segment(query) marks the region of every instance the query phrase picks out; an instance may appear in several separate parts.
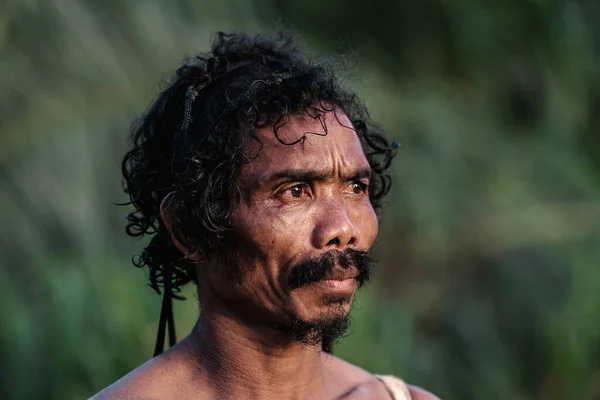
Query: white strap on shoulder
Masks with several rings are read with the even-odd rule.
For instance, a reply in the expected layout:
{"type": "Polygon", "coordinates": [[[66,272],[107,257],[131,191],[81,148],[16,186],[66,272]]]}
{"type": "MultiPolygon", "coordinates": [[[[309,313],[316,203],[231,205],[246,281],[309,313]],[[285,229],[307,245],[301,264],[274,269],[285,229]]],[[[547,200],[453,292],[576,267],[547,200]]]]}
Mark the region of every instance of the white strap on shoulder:
{"type": "Polygon", "coordinates": [[[411,400],[410,392],[407,386],[404,381],[394,376],[388,375],[373,375],[384,384],[391,395],[393,400],[411,400]]]}

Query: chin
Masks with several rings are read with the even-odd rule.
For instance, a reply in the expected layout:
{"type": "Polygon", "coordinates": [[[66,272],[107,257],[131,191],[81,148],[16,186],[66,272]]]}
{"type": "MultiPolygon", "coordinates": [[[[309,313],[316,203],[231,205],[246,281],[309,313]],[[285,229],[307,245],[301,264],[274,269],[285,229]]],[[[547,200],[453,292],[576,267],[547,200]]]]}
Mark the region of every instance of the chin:
{"type": "Polygon", "coordinates": [[[354,291],[348,292],[336,292],[317,290],[312,284],[304,288],[297,289],[293,295],[292,303],[295,303],[295,317],[303,321],[309,322],[321,320],[325,318],[345,318],[349,315],[354,297],[354,291]]]}
{"type": "Polygon", "coordinates": [[[298,296],[295,300],[300,303],[296,313],[288,322],[284,328],[287,337],[289,341],[309,345],[317,345],[322,343],[324,349],[329,348],[340,338],[344,336],[350,323],[349,317],[354,293],[317,293],[311,292],[312,296],[308,296],[309,293],[300,293],[301,289],[298,292],[298,296]]]}
{"type": "Polygon", "coordinates": [[[292,322],[287,332],[289,341],[312,346],[322,344],[324,348],[330,348],[338,340],[343,337],[348,329],[350,322],[349,313],[334,313],[332,314],[322,315],[308,321],[297,319],[292,322]]]}

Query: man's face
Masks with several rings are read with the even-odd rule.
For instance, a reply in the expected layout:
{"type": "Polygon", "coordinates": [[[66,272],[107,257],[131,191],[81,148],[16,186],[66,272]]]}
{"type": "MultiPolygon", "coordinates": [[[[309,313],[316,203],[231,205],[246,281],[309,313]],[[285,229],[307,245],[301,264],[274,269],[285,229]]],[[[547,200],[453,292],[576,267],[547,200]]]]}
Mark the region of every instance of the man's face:
{"type": "Polygon", "coordinates": [[[259,144],[251,139],[244,152],[253,160],[243,164],[239,178],[241,200],[231,216],[236,250],[235,261],[241,273],[239,285],[232,285],[219,273],[211,274],[212,285],[222,299],[252,319],[263,318],[271,324],[289,325],[292,321],[307,323],[347,318],[355,291],[365,272],[360,270],[362,252],[370,249],[378,230],[377,218],[368,197],[370,168],[359,140],[346,115],[339,111],[325,113],[319,120],[304,115],[294,116],[274,134],[272,126],[259,130],[258,135],[262,145],[258,157],[254,158],[259,150],[259,144]],[[283,144],[295,142],[302,137],[306,139],[292,145],[283,144]]]}

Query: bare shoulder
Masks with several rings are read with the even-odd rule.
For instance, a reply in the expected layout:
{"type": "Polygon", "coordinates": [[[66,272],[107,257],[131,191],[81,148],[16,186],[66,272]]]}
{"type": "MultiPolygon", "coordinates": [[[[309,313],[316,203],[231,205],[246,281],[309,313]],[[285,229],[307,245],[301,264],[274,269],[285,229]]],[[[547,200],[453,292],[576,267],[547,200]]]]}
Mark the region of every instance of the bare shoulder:
{"type": "Polygon", "coordinates": [[[363,369],[342,359],[325,353],[323,357],[330,375],[331,379],[339,385],[342,393],[336,400],[390,400],[390,395],[386,388],[375,376],[363,369]]]}
{"type": "MultiPolygon", "coordinates": [[[[373,375],[367,371],[340,358],[330,355],[324,354],[323,356],[326,363],[328,363],[331,369],[340,380],[345,380],[346,384],[354,388],[351,396],[347,397],[349,399],[368,399],[383,398],[389,399],[389,395],[383,384],[373,375]]],[[[419,387],[412,385],[408,385],[412,400],[440,400],[437,396],[419,387]]]]}
{"type": "Polygon", "coordinates": [[[156,360],[152,359],[132,371],[120,379],[93,396],[90,400],[142,400],[151,400],[150,394],[156,385],[156,379],[159,378],[158,369],[160,363],[157,363],[156,360]]]}
{"type": "Polygon", "coordinates": [[[90,400],[156,400],[168,398],[170,394],[169,388],[178,387],[187,375],[187,370],[177,356],[172,353],[167,352],[148,361],[92,397],[90,400]]]}
{"type": "Polygon", "coordinates": [[[412,400],[440,400],[439,397],[438,397],[427,391],[423,389],[413,385],[407,385],[409,389],[411,396],[412,400]]]}
{"type": "Polygon", "coordinates": [[[329,354],[323,353],[322,356],[326,366],[332,375],[356,383],[371,381],[377,381],[373,375],[363,369],[340,358],[329,354]]]}

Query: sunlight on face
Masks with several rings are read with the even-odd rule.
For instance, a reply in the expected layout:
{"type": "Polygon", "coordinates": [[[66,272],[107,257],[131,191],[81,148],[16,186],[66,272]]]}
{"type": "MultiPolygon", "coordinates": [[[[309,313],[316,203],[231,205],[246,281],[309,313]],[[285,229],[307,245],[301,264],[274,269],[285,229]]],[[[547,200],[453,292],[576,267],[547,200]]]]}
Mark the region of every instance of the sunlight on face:
{"type": "Polygon", "coordinates": [[[370,168],[359,139],[346,115],[339,111],[325,113],[321,120],[302,115],[292,117],[275,138],[272,127],[262,129],[257,132],[263,146],[257,158],[243,166],[239,179],[242,196],[239,208],[234,210],[231,221],[236,233],[236,245],[240,250],[239,264],[244,273],[240,288],[231,289],[225,281],[216,284],[223,296],[230,298],[244,312],[255,310],[258,318],[266,319],[271,323],[285,323],[292,320],[308,322],[331,318],[340,318],[348,315],[355,290],[358,268],[350,261],[340,262],[339,255],[348,250],[366,251],[371,247],[378,230],[377,220],[368,196],[370,168]],[[290,289],[290,275],[294,267],[308,260],[321,260],[328,257],[332,260],[327,271],[318,276],[314,275],[303,278],[309,283],[290,289]],[[305,138],[292,146],[279,141],[292,142],[305,138]]]}

